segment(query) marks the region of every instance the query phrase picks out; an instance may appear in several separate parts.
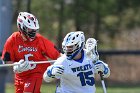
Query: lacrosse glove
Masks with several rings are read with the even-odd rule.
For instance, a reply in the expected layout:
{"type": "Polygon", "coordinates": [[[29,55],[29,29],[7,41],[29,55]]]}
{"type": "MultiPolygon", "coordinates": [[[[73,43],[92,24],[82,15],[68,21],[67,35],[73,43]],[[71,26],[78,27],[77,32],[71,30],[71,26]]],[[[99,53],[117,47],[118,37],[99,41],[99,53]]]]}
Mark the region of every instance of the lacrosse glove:
{"type": "Polygon", "coordinates": [[[56,78],[59,79],[63,73],[64,72],[64,68],[63,65],[52,65],[48,67],[43,76],[43,78],[46,82],[50,82],[54,79],[52,78],[56,78]]]}
{"type": "Polygon", "coordinates": [[[103,72],[102,73],[103,77],[106,78],[110,76],[110,70],[107,64],[102,61],[98,60],[100,61],[98,61],[94,64],[95,68],[95,73],[103,72]]]}
{"type": "Polygon", "coordinates": [[[29,61],[25,61],[22,59],[19,62],[15,62],[14,64],[18,64],[18,65],[13,66],[13,70],[15,73],[21,73],[25,71],[28,71],[30,69],[31,65],[29,64],[29,61]],[[19,64],[18,63],[19,63],[19,64]]]}

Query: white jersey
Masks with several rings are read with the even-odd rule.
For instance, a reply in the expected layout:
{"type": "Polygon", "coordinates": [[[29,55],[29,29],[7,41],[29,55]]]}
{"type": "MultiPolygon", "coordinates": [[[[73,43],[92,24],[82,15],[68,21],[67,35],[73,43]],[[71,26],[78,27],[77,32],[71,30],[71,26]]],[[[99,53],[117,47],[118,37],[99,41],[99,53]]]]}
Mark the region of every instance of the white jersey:
{"type": "Polygon", "coordinates": [[[60,78],[60,89],[59,91],[61,92],[56,91],[56,93],[95,93],[95,87],[94,72],[95,74],[94,70],[94,66],[91,59],[88,58],[85,54],[85,53],[84,51],[83,57],[83,61],[79,62],[78,62],[74,60],[68,60],[66,56],[66,55],[61,56],[63,57],[58,58],[56,62],[55,61],[54,66],[55,64],[59,65],[63,65],[64,67],[64,72],[62,76],[60,78]]]}

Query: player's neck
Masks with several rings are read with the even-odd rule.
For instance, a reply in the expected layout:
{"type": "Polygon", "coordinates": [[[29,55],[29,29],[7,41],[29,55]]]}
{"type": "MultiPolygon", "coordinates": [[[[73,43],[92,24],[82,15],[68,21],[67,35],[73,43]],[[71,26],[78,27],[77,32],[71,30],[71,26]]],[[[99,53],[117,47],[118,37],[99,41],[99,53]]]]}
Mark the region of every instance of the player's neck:
{"type": "Polygon", "coordinates": [[[23,40],[23,41],[27,41],[27,39],[22,33],[21,36],[23,40]]]}
{"type": "Polygon", "coordinates": [[[79,53],[72,59],[76,60],[80,59],[82,57],[82,53],[81,52],[79,53]]]}
{"type": "Polygon", "coordinates": [[[30,41],[30,42],[34,40],[35,39],[28,39],[25,35],[21,34],[21,36],[24,42],[25,41],[30,41]]]}

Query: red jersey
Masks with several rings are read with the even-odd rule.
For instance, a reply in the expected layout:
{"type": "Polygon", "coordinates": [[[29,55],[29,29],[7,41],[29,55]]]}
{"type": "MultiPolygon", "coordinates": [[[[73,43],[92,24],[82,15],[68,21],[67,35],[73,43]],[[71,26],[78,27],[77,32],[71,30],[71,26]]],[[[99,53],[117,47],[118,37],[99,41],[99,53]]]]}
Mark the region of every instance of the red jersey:
{"type": "MultiPolygon", "coordinates": [[[[20,32],[14,32],[7,40],[4,46],[3,52],[2,55],[2,59],[4,59],[4,56],[7,51],[10,55],[10,57],[11,61],[16,62],[17,62],[21,59],[32,61],[44,61],[48,59],[45,57],[47,57],[54,60],[58,58],[60,55],[60,54],[56,48],[55,47],[53,43],[39,34],[38,32],[35,39],[35,40],[31,42],[29,41],[24,41],[20,34],[20,32]]],[[[40,75],[42,76],[44,72],[50,64],[51,63],[46,63],[48,64],[37,64],[35,68],[31,70],[26,71],[21,73],[16,74],[16,78],[18,79],[23,78],[27,76],[33,75],[40,76],[40,75]],[[33,73],[35,74],[32,74],[33,73]]]]}

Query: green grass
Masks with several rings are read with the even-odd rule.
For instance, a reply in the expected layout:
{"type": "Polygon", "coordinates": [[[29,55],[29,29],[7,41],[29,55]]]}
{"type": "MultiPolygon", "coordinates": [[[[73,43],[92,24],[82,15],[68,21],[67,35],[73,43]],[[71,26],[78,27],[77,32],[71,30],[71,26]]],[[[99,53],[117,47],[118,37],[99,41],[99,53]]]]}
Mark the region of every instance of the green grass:
{"type": "MultiPolygon", "coordinates": [[[[107,89],[107,93],[140,93],[140,87],[108,87],[107,89]]],[[[55,91],[55,85],[53,84],[43,84],[41,89],[41,93],[54,93],[55,91]]],[[[10,84],[7,84],[6,87],[6,93],[14,93],[14,85],[10,84]]],[[[103,93],[102,87],[96,87],[96,93],[103,93]]]]}

